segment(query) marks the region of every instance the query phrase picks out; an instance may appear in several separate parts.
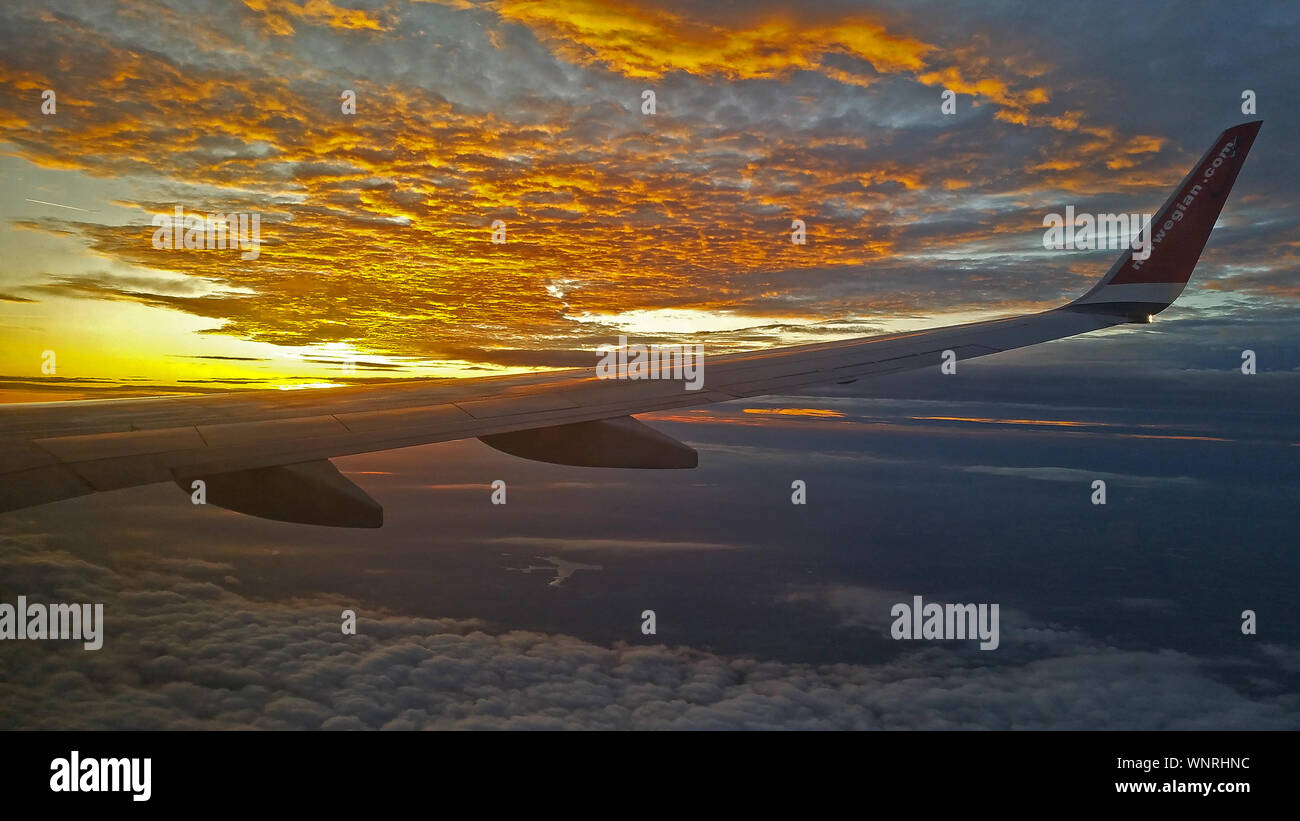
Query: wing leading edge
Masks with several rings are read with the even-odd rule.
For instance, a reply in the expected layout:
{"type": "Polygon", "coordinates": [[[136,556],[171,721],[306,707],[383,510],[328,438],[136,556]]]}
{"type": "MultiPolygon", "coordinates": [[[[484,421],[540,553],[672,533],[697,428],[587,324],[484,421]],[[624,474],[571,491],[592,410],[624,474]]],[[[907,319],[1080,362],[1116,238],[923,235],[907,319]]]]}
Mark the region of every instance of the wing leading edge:
{"type": "Polygon", "coordinates": [[[683,381],[599,379],[594,368],[469,380],[440,380],[307,392],[258,391],[204,396],[69,402],[0,406],[0,512],[102,491],[172,480],[188,491],[195,479],[206,480],[211,503],[265,518],[335,526],[378,527],[383,509],[331,467],[329,458],[473,437],[505,452],[540,461],[600,467],[694,468],[695,451],[633,419],[630,415],[771,394],[938,365],[945,350],[964,360],[1132,322],[1144,322],[1173,302],[1185,286],[1261,125],[1257,120],[1224,131],[1155,215],[1150,229],[1151,255],[1144,261],[1127,249],[1094,287],[1076,301],[1046,312],[927,330],[708,358],[704,390],[687,390],[683,381]]]}

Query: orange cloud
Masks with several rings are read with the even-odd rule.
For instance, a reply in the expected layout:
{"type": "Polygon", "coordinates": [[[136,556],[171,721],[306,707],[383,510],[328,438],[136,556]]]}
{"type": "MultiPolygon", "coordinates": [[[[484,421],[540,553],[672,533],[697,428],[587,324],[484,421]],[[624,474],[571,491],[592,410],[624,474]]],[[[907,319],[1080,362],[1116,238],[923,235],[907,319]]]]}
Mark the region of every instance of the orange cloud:
{"type": "Polygon", "coordinates": [[[290,0],[242,0],[245,6],[258,13],[266,26],[276,35],[285,36],[292,35],[295,30],[293,24],[295,20],[344,30],[353,29],[381,30],[385,28],[378,19],[360,10],[341,8],[326,0],[306,0],[302,3],[295,3],[290,0]]]}
{"type": "MultiPolygon", "coordinates": [[[[598,62],[629,77],[656,78],[673,71],[717,75],[733,79],[778,77],[794,70],[825,70],[827,53],[847,54],[865,60],[881,73],[922,69],[925,55],[935,47],[910,37],[890,34],[882,26],[866,21],[850,21],[829,25],[802,27],[788,20],[774,18],[744,29],[730,29],[661,10],[605,0],[564,0],[560,2],[535,3],[524,0],[502,0],[494,5],[502,19],[527,25],[566,59],[583,65],[598,62]]],[[[857,81],[864,85],[870,78],[862,77],[857,81]]]]}
{"type": "Polygon", "coordinates": [[[794,416],[824,418],[844,418],[844,413],[827,409],[799,408],[745,408],[741,411],[746,414],[765,415],[794,416]]]}

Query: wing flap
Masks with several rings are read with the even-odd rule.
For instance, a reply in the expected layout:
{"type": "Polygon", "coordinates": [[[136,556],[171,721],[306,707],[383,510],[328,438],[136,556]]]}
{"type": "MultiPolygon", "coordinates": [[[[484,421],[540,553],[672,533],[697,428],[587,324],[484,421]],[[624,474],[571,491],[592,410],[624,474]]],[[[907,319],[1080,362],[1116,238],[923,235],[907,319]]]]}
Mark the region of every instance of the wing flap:
{"type": "Polygon", "coordinates": [[[427,407],[402,408],[390,410],[358,412],[334,415],[349,431],[359,434],[400,431],[414,434],[451,431],[474,424],[475,419],[452,403],[427,407]]]}
{"type": "Polygon", "coordinates": [[[331,437],[347,435],[351,432],[334,416],[326,414],[265,421],[241,422],[200,426],[197,430],[205,446],[211,448],[246,445],[259,442],[276,442],[290,440],[326,439],[331,437]]]}

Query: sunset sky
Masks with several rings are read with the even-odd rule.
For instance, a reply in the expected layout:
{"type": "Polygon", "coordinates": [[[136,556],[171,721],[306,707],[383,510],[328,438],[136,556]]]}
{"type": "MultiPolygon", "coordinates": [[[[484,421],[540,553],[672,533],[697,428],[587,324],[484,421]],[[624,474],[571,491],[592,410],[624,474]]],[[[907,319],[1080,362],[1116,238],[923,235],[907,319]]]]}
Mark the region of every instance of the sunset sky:
{"type": "MultiPolygon", "coordinates": [[[[618,342],[697,342],[713,353],[887,332],[1049,308],[1085,292],[1119,252],[1044,250],[1045,214],[1154,211],[1225,127],[1265,121],[1185,294],[1151,324],[1127,325],[964,362],[952,376],[929,368],[820,389],[644,415],[644,422],[699,451],[694,471],[593,469],[524,461],[473,439],[337,458],[337,468],[384,506],[384,528],[355,530],[283,523],[198,504],[170,482],[89,495],[0,515],[0,600],[105,602],[104,649],[0,641],[0,728],[847,728],[1300,729],[1300,622],[1295,504],[1300,495],[1300,214],[1299,3],[1090,2],[810,2],[168,0],[156,3],[10,0],[0,17],[0,403],[337,384],[595,365],[599,348],[618,342]],[[996,653],[962,642],[894,641],[885,614],[917,594],[929,601],[1001,603],[1003,639],[996,653]],[[261,254],[245,261],[238,250],[155,250],[152,219],[180,206],[189,214],[260,214],[261,254]],[[341,635],[341,608],[359,613],[358,635],[341,635]],[[493,481],[508,483],[509,505],[490,503],[493,481]],[[659,633],[643,634],[639,613],[656,610],[659,633]],[[559,561],[589,565],[557,585],[559,561]],[[808,244],[790,242],[792,220],[806,221],[808,244]],[[1096,479],[1109,485],[1106,505],[1089,502],[1096,479]],[[807,505],[791,504],[793,481],[806,482],[807,505]],[[1258,613],[1258,633],[1241,631],[1244,610],[1258,613]],[[955,115],[941,112],[943,91],[957,92],[955,115]],[[341,111],[344,90],[356,91],[356,114],[341,111]],[[1257,355],[1257,374],[1240,371],[1245,350],[1257,355]]],[[[45,407],[6,411],[43,424],[45,407]]]]}
{"type": "Polygon", "coordinates": [[[1042,217],[1054,211],[1152,212],[1219,131],[1239,120],[1242,89],[1254,90],[1265,128],[1180,309],[1203,312],[1296,305],[1300,248],[1293,72],[1276,73],[1292,48],[1267,25],[1295,22],[1286,3],[1261,10],[1261,26],[1210,26],[1207,17],[1114,6],[1105,29],[1081,29],[1073,16],[1019,9],[1014,37],[997,11],[943,4],[580,2],[284,2],[52,3],[0,8],[0,386],[10,401],[176,390],[338,384],[369,378],[480,374],[510,369],[594,364],[595,350],[625,333],[640,341],[698,341],[715,353],[1046,308],[1080,292],[1107,267],[1115,252],[1044,251],[1042,217]],[[261,214],[262,252],[154,250],[151,219],[178,206],[197,214],[251,212],[261,214]],[[790,243],[791,220],[807,222],[808,244],[790,243]],[[958,92],[956,115],[940,112],[943,90],[958,92]],[[493,220],[507,223],[507,243],[491,243],[493,220]],[[356,114],[341,112],[343,90],[356,91],[356,114]],[[56,92],[56,113],[42,114],[44,90],[56,92]],[[56,374],[41,373],[45,350],[57,355],[56,374]],[[655,114],[642,114],[643,91],[655,92],[655,114]]]}

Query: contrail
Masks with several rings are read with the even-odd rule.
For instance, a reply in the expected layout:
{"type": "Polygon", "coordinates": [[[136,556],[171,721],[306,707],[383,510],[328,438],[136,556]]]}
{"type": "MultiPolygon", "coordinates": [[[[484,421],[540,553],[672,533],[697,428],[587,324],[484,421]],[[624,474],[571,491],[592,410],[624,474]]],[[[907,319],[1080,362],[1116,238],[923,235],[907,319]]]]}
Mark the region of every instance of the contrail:
{"type": "Polygon", "coordinates": [[[74,210],[90,213],[96,212],[92,210],[43,201],[27,198],[24,199],[29,202],[74,210]]]}

